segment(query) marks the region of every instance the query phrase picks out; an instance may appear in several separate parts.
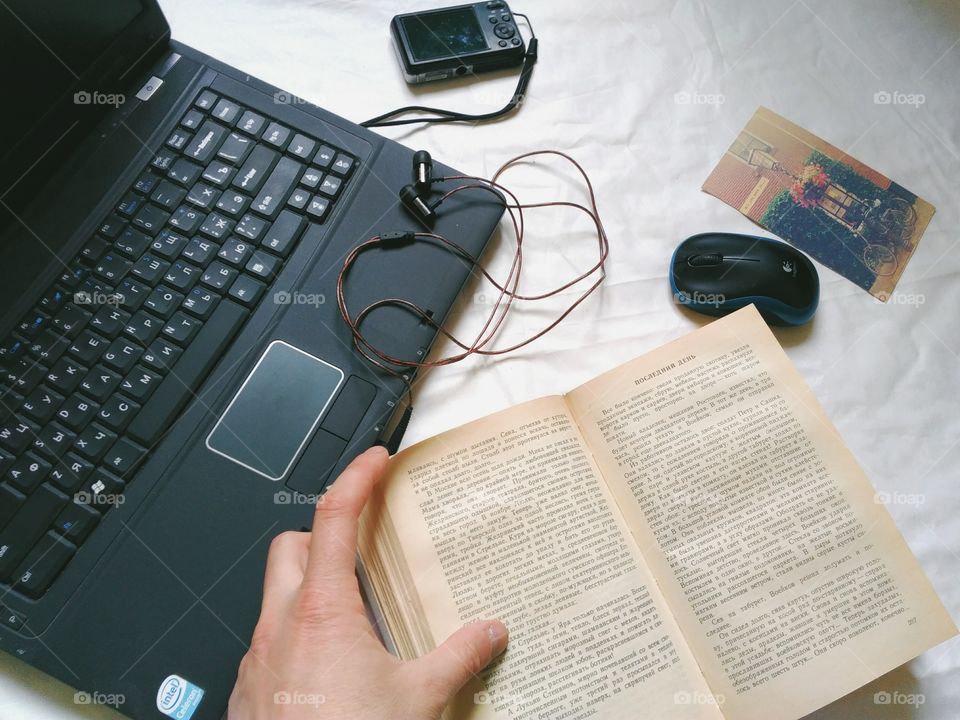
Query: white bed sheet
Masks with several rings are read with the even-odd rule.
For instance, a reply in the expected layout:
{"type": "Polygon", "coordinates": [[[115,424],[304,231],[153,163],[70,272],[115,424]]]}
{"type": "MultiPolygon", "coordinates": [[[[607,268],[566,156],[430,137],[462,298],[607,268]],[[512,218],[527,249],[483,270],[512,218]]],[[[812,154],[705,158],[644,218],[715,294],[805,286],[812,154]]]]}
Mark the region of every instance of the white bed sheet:
{"type": "MultiPolygon", "coordinates": [[[[708,230],[756,232],[751,222],[698,188],[757,105],[765,105],[858,157],[937,206],[938,210],[890,305],[883,305],[822,266],[821,309],[810,326],[775,332],[880,492],[918,496],[921,501],[890,506],[899,526],[955,620],[960,618],[960,494],[957,484],[960,383],[960,208],[956,189],[960,174],[960,4],[952,0],[904,2],[897,0],[600,0],[587,4],[565,0],[513,0],[513,8],[530,14],[541,42],[539,60],[525,107],[509,120],[474,128],[454,126],[384,131],[388,135],[472,174],[487,175],[510,156],[542,147],[565,150],[583,163],[594,182],[612,246],[605,287],[554,332],[523,351],[500,359],[476,359],[432,372],[417,388],[416,408],[407,443],[530,398],[563,391],[688,331],[705,321],[674,306],[665,276],[670,253],[685,236],[708,230]],[[923,93],[920,106],[875,104],[874,92],[923,93]]],[[[410,90],[402,81],[386,30],[394,12],[450,4],[435,0],[399,4],[385,0],[164,0],[174,37],[339,114],[358,121],[413,100],[463,110],[496,108],[510,96],[516,77],[506,72],[487,80],[410,90]]],[[[960,640],[953,640],[810,717],[820,720],[882,718],[954,720],[960,716],[960,640]],[[881,691],[923,696],[922,705],[877,705],[873,695],[881,691]]],[[[595,257],[589,230],[554,211],[529,216],[524,287],[545,289],[595,257]]],[[[115,717],[110,711],[73,705],[73,692],[4,655],[0,660],[0,717],[7,720],[115,717]]],[[[518,173],[513,183],[528,198],[583,197],[561,181],[564,172],[518,173]]],[[[466,335],[483,318],[490,289],[475,284],[465,293],[453,327],[466,335]]],[[[516,313],[501,340],[520,339],[545,322],[560,303],[516,313]]],[[[506,266],[510,236],[505,233],[489,257],[494,269],[506,266]]]]}

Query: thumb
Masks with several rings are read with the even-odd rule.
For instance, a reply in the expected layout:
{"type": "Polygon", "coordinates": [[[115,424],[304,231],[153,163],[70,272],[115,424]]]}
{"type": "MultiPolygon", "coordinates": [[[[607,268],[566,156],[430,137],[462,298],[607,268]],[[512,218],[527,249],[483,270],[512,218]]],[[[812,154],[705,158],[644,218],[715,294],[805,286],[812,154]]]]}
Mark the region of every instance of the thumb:
{"type": "Polygon", "coordinates": [[[412,663],[413,669],[420,681],[440,696],[428,699],[445,707],[466,683],[506,649],[508,640],[508,630],[501,622],[494,620],[473,622],[459,629],[436,649],[412,663]]]}

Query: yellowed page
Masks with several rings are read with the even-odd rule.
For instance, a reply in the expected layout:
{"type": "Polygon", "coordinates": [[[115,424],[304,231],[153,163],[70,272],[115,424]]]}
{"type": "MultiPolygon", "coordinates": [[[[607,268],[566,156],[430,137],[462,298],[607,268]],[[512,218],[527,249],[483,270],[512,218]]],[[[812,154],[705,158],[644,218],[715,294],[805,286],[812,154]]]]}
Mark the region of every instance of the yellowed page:
{"type": "Polygon", "coordinates": [[[565,397],[713,692],[724,699],[723,714],[731,720],[787,720],[805,715],[898,666],[955,634],[956,628],[863,472],[755,309],[751,306],[595,379],[565,397]]]}
{"type": "MultiPolygon", "coordinates": [[[[526,403],[422,442],[397,455],[364,520],[378,517],[380,526],[392,525],[432,639],[431,648],[467,621],[497,616],[509,626],[511,638],[507,653],[460,695],[449,716],[460,720],[563,718],[570,720],[634,720],[639,714],[659,720],[720,720],[721,715],[585,445],[560,396],[526,403]]],[[[363,542],[360,552],[369,556],[375,545],[363,542]]]]}

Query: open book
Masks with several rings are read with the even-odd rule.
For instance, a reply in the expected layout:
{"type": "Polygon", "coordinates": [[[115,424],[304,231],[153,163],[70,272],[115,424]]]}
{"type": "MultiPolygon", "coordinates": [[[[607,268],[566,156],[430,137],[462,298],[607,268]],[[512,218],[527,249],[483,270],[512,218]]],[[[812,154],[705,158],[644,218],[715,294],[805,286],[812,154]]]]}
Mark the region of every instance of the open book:
{"type": "Polygon", "coordinates": [[[771,720],[800,718],[917,656],[958,632],[882,503],[824,412],[752,305],[596,378],[567,394],[531,401],[433,437],[394,456],[390,472],[361,519],[360,557],[390,635],[403,658],[419,657],[470,619],[500,617],[512,632],[508,651],[459,695],[449,716],[471,720],[692,719],[771,720]]]}

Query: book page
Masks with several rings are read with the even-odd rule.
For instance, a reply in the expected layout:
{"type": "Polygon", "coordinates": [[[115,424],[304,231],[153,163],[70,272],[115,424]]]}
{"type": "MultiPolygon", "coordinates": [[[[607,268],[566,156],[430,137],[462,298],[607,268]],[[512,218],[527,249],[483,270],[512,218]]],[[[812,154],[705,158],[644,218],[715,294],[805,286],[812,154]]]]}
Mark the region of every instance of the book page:
{"type": "Polygon", "coordinates": [[[397,592],[415,598],[425,630],[409,629],[414,655],[428,651],[469,620],[498,617],[510,628],[508,651],[462,693],[450,710],[450,717],[469,720],[549,718],[612,720],[637,718],[638,707],[657,720],[718,720],[722,717],[574,423],[564,400],[558,396],[529,402],[440,435],[405,450],[392,459],[389,476],[378,489],[364,518],[360,549],[365,568],[386,565],[385,554],[400,555],[404,567],[395,570],[397,592]]]}
{"type": "Polygon", "coordinates": [[[565,396],[583,433],[712,690],[729,720],[774,720],[800,718],[898,666],[955,634],[957,630],[870,484],[816,400],[752,305],[596,379],[565,396]]]}

